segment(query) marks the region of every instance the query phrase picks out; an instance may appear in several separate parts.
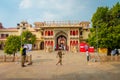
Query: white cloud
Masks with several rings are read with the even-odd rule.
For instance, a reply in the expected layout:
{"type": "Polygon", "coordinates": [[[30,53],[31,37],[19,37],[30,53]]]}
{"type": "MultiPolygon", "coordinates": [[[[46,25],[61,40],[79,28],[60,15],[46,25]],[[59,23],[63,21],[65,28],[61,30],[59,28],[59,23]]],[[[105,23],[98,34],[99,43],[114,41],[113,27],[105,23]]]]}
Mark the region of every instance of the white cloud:
{"type": "Polygon", "coordinates": [[[75,0],[39,0],[35,2],[37,4],[35,6],[41,9],[46,9],[55,10],[60,11],[58,10],[62,11],[66,11],[72,9],[74,7],[74,3],[72,2],[75,0]]]}
{"type": "Polygon", "coordinates": [[[44,12],[42,16],[41,15],[41,20],[48,21],[59,19],[60,19],[60,16],[56,14],[48,12],[44,12]]]}
{"type": "Polygon", "coordinates": [[[34,2],[34,7],[35,7],[41,10],[43,14],[44,13],[45,13],[44,16],[46,15],[47,17],[49,15],[51,18],[55,16],[59,16],[57,15],[61,16],[66,15],[67,16],[72,14],[76,11],[75,4],[74,0],[36,0],[38,1],[34,2]]]}
{"type": "Polygon", "coordinates": [[[27,9],[31,7],[32,7],[32,3],[31,0],[22,0],[19,6],[20,9],[27,9]]]}
{"type": "MultiPolygon", "coordinates": [[[[84,3],[79,4],[81,3],[77,3],[81,1],[75,0],[22,0],[19,6],[21,9],[28,9],[27,11],[29,11],[27,15],[31,14],[36,17],[37,16],[39,16],[39,19],[50,21],[48,20],[61,20],[65,18],[65,17],[69,19],[74,16],[80,13],[79,12],[82,14],[85,10],[86,6],[85,7],[84,3]],[[29,9],[30,7],[32,9],[29,9]],[[29,13],[30,12],[32,13],[29,13]]],[[[26,14],[28,12],[24,13],[26,14]]]]}

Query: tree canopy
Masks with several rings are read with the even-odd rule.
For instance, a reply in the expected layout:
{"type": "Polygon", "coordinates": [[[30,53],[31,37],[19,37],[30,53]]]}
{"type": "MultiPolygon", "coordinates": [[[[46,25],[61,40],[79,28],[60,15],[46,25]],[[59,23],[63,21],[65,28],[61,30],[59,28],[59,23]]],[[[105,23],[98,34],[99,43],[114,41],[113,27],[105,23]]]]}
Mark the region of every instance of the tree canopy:
{"type": "Polygon", "coordinates": [[[31,32],[27,30],[23,32],[21,37],[22,41],[22,44],[34,44],[34,43],[36,40],[36,36],[31,33],[31,32]]]}
{"type": "Polygon", "coordinates": [[[120,39],[120,4],[119,2],[115,4],[112,8],[104,7],[98,7],[96,11],[93,15],[91,20],[92,22],[92,27],[90,31],[91,31],[91,32],[88,39],[88,43],[91,45],[96,47],[98,43],[98,47],[101,48],[107,48],[109,49],[120,48],[120,41],[119,43],[120,39]]]}
{"type": "Polygon", "coordinates": [[[20,37],[15,35],[12,35],[8,37],[6,42],[5,43],[4,52],[8,54],[15,54],[20,48],[20,37]]]}
{"type": "Polygon", "coordinates": [[[4,52],[8,54],[14,54],[15,56],[15,54],[19,49],[20,51],[21,43],[24,44],[34,44],[35,40],[36,40],[36,36],[34,35],[29,31],[24,31],[21,36],[11,35],[7,38],[7,42],[6,40],[5,45],[4,52]]]}

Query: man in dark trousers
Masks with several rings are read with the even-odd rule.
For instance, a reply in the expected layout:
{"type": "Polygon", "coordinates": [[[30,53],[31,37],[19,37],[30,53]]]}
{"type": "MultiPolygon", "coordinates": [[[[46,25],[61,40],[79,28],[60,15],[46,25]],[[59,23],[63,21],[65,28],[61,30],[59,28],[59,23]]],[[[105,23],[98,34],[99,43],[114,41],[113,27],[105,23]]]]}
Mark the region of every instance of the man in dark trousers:
{"type": "Polygon", "coordinates": [[[56,65],[58,65],[60,63],[61,66],[62,64],[62,56],[63,54],[61,48],[59,48],[57,55],[59,58],[59,59],[56,65]]]}
{"type": "Polygon", "coordinates": [[[86,50],[87,62],[89,61],[89,52],[90,51],[86,50]]]}
{"type": "Polygon", "coordinates": [[[26,48],[24,46],[23,44],[20,51],[21,51],[21,66],[24,67],[25,67],[26,57],[26,48]]]}
{"type": "Polygon", "coordinates": [[[88,62],[90,57],[88,49],[89,49],[89,47],[86,43],[85,47],[87,59],[87,63],[88,62]]]}

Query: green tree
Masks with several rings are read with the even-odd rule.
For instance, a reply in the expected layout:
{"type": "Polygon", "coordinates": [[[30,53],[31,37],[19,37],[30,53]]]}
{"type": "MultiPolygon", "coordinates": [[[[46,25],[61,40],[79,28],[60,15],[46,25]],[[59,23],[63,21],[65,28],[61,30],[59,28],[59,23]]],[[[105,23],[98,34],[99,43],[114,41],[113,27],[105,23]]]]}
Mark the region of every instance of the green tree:
{"type": "Polygon", "coordinates": [[[98,43],[98,47],[101,48],[108,48],[108,54],[110,54],[111,50],[115,48],[120,48],[120,42],[119,44],[120,38],[120,6],[119,2],[116,4],[110,9],[107,7],[98,7],[97,11],[94,13],[91,22],[92,20],[92,24],[91,33],[90,33],[88,41],[91,45],[96,47],[98,43]]]}
{"type": "Polygon", "coordinates": [[[11,55],[13,54],[14,55],[13,60],[13,62],[15,58],[15,54],[20,48],[20,37],[18,36],[12,35],[8,37],[5,43],[4,52],[11,55]]]}
{"type": "Polygon", "coordinates": [[[22,44],[34,44],[36,40],[36,36],[31,33],[31,32],[27,30],[23,32],[21,36],[22,42],[22,44]]]}

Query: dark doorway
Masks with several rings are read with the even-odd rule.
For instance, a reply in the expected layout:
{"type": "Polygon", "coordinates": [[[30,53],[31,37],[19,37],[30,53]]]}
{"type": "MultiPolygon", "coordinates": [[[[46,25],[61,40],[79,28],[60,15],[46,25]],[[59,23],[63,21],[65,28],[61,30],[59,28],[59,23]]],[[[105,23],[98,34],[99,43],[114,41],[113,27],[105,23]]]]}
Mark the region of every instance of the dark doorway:
{"type": "Polygon", "coordinates": [[[41,42],[40,45],[40,50],[44,50],[44,42],[41,42]]]}
{"type": "Polygon", "coordinates": [[[4,48],[4,42],[1,42],[0,45],[0,49],[3,50],[4,48]]]}
{"type": "Polygon", "coordinates": [[[56,49],[57,51],[60,47],[62,50],[66,50],[67,44],[67,38],[63,35],[61,35],[57,37],[56,44],[56,49]]]}
{"type": "Polygon", "coordinates": [[[0,51],[2,49],[2,45],[0,43],[0,51]]]}

